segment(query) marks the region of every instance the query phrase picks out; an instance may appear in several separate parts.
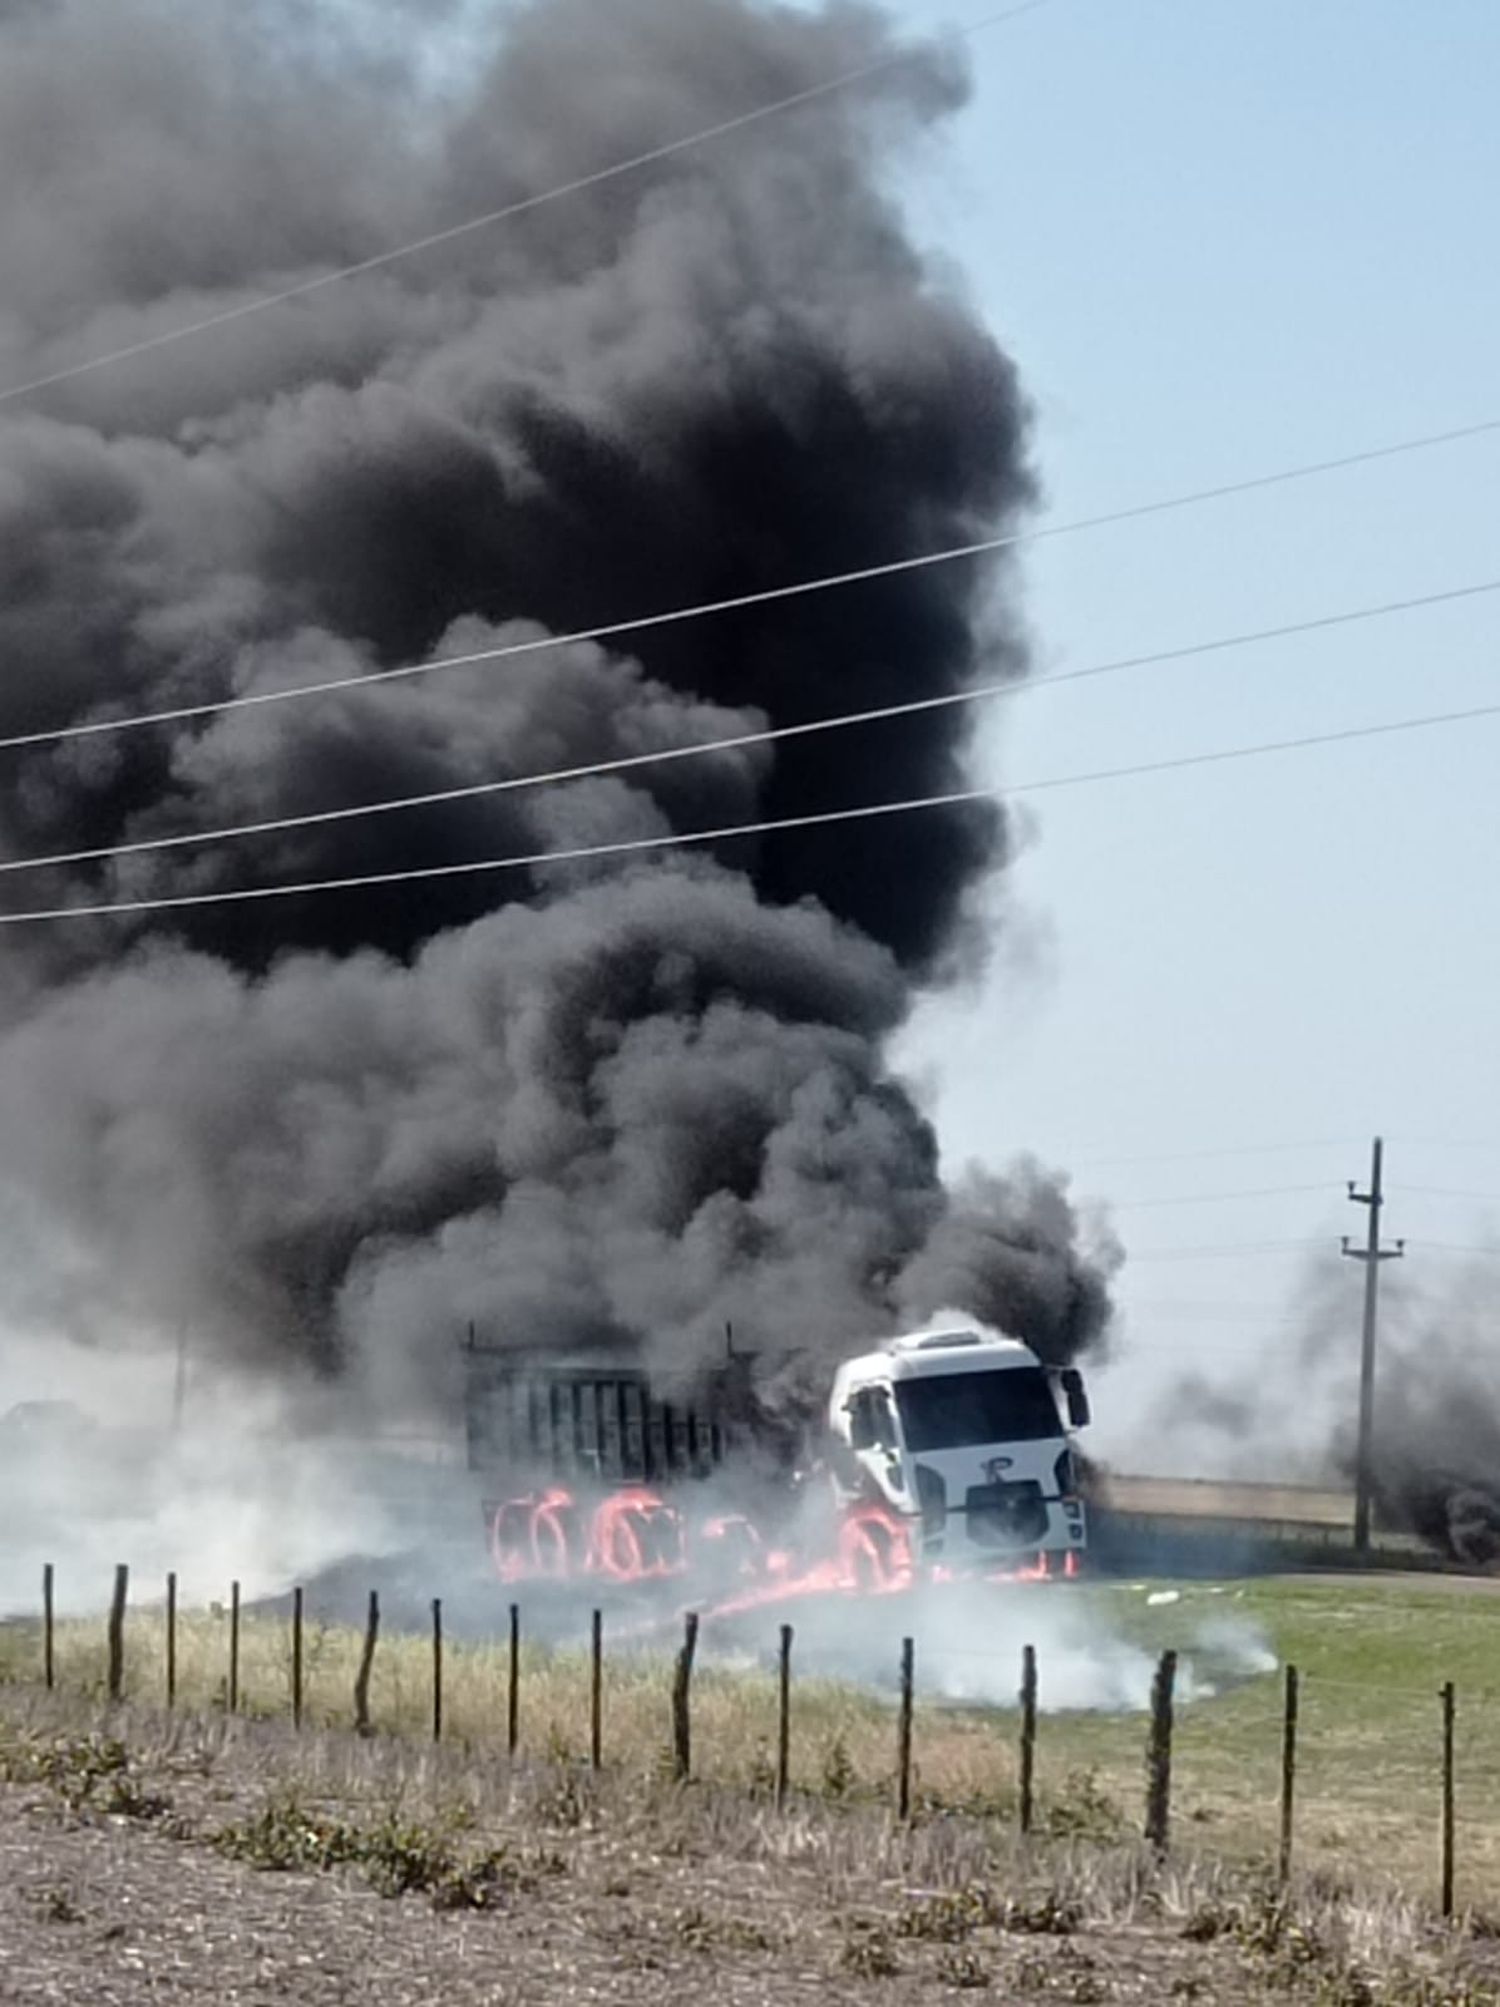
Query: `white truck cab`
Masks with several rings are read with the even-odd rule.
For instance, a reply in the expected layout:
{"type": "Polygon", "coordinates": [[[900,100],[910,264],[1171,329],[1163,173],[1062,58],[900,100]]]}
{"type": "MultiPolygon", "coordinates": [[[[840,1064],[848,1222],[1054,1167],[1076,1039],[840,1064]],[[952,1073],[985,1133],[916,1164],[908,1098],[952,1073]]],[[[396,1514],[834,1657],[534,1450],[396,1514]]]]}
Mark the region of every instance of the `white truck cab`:
{"type": "Polygon", "coordinates": [[[875,1501],[910,1523],[913,1558],[946,1566],[1010,1568],[1047,1556],[1081,1555],[1086,1543],[1085,1509],[1078,1493],[1071,1434],[1090,1420],[1086,1393],[1078,1370],[1046,1368],[1026,1344],[960,1327],[892,1339],[872,1351],[844,1361],[835,1377],[828,1414],[835,1493],[843,1507],[875,1501]]]}

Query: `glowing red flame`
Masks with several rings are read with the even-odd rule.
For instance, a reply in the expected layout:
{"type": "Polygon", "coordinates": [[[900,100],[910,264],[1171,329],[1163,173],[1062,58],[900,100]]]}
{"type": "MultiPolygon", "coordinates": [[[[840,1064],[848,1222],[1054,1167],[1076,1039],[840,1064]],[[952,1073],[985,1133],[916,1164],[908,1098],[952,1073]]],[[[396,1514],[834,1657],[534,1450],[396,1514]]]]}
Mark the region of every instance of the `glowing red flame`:
{"type": "Polygon", "coordinates": [[[571,1495],[559,1486],[537,1494],[506,1500],[490,1508],[490,1555],[502,1581],[512,1582],[536,1576],[557,1578],[571,1573],[579,1542],[577,1507],[571,1495]]]}
{"type": "Polygon", "coordinates": [[[882,1504],[854,1507],[845,1517],[839,1535],[839,1558],[844,1587],[880,1595],[910,1586],[915,1572],[908,1525],[882,1504]]]}
{"type": "MultiPolygon", "coordinates": [[[[685,1577],[693,1559],[713,1562],[713,1579],[726,1585],[736,1576],[745,1585],[706,1613],[722,1617],[813,1595],[888,1595],[910,1589],[919,1577],[912,1523],[878,1500],[851,1507],[837,1524],[833,1555],[811,1562],[783,1549],[768,1549],[757,1527],[741,1513],[712,1516],[697,1530],[690,1555],[688,1529],[682,1513],[653,1490],[638,1485],[613,1493],[589,1509],[564,1487],[555,1486],[486,1506],[491,1554],[496,1573],[505,1582],[590,1576],[625,1585],[685,1577]]],[[[1077,1578],[1080,1555],[1069,1549],[1056,1558],[1043,1550],[1024,1563],[1005,1568],[966,1568],[951,1562],[931,1562],[921,1573],[925,1581],[947,1585],[979,1580],[1002,1584],[1077,1578]]]]}
{"type": "Polygon", "coordinates": [[[613,1494],[600,1504],[593,1515],[587,1563],[589,1569],[617,1582],[636,1582],[680,1575],[686,1566],[684,1531],[680,1514],[656,1494],[642,1487],[613,1494]]]}

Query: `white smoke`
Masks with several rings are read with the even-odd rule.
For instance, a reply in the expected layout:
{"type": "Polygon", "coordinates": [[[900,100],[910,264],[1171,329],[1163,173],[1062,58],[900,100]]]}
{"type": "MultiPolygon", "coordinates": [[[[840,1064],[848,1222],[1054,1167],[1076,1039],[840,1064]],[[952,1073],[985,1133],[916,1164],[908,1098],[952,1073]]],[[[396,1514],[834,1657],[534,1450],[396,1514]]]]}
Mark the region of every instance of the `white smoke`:
{"type": "MultiPolygon", "coordinates": [[[[1039,1712],[1138,1712],[1147,1708],[1161,1650],[1170,1645],[1178,1651],[1175,1694],[1183,1704],[1210,1699],[1247,1679],[1275,1671],[1279,1661],[1265,1634],[1248,1619],[1230,1615],[1175,1614],[1157,1635],[1127,1607],[1128,1591],[1102,1584],[944,1584],[903,1596],[860,1598],[835,1595],[785,1611],[795,1624],[797,1664],[804,1676],[835,1678],[878,1692],[895,1692],[902,1637],[914,1639],[916,1686],[920,1699],[967,1706],[1012,1707],[1019,1697],[1024,1647],[1037,1653],[1039,1712]]],[[[769,1621],[774,1612],[762,1612],[753,1621],[769,1621]]]]}
{"type": "Polygon", "coordinates": [[[58,1611],[81,1616],[104,1607],[116,1564],[130,1567],[132,1600],[147,1603],[163,1596],[167,1572],[176,1573],[184,1607],[223,1601],[236,1581],[246,1601],[277,1596],[352,1557],[378,1563],[418,1549],[434,1555],[434,1568],[470,1567],[483,1558],[477,1497],[456,1445],[428,1439],[399,1440],[310,1428],[304,1401],[292,1430],[292,1402],[223,1377],[192,1379],[180,1427],[173,1424],[175,1366],[170,1353],[101,1356],[52,1340],[41,1349],[7,1337],[0,1404],[0,1619],[36,1613],[43,1565],[54,1566],[58,1611]]]}

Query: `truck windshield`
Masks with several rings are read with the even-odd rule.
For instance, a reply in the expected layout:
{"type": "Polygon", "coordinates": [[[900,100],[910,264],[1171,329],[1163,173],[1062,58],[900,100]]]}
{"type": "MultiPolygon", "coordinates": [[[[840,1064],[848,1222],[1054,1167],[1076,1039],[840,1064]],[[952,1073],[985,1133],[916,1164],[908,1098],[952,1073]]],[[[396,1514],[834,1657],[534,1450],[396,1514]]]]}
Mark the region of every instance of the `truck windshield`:
{"type": "Polygon", "coordinates": [[[1033,1366],[940,1375],[898,1382],[896,1392],[907,1448],[914,1453],[962,1448],[993,1442],[1042,1440],[1062,1436],[1063,1426],[1045,1373],[1033,1366]]]}

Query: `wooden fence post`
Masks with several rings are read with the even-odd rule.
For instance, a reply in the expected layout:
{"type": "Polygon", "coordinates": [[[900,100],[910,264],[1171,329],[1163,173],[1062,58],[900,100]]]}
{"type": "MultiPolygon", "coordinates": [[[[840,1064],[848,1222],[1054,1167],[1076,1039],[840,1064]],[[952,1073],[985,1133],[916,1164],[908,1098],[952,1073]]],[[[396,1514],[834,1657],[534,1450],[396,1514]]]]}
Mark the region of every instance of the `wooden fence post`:
{"type": "Polygon", "coordinates": [[[173,1571],[167,1574],[166,1583],[165,1640],[165,1669],[166,1705],[169,1711],[175,1707],[177,1679],[177,1574],[173,1571]]]}
{"type": "Polygon", "coordinates": [[[372,1732],[369,1714],[369,1688],[379,1630],[379,1594],[373,1590],[369,1594],[367,1624],[354,1692],[355,1724],[356,1733],[367,1738],[372,1732]]]}
{"type": "Polygon", "coordinates": [[[304,1624],[304,1592],[301,1585],[296,1585],[293,1590],[291,1651],[292,1649],[291,1678],[292,1719],[294,1728],[300,1728],[303,1710],[304,1624]]]}
{"type": "Polygon", "coordinates": [[[127,1565],[121,1564],[116,1567],[107,1636],[108,1650],[107,1692],[111,1702],[120,1701],[123,1689],[124,1651],[124,1626],[128,1592],[129,1570],[127,1565]]]}
{"type": "Polygon", "coordinates": [[[1173,1706],[1177,1653],[1169,1649],[1162,1653],[1153,1684],[1151,1698],[1151,1722],[1147,1748],[1147,1797],[1145,1839],[1161,1851],[1165,1851],[1168,1843],[1170,1812],[1173,1706]]]}
{"type": "Polygon", "coordinates": [[[1279,1880],[1284,1885],[1289,1881],[1293,1849],[1294,1809],[1297,1737],[1299,1706],[1299,1675],[1295,1666],[1288,1664],[1285,1669],[1279,1868],[1279,1880]]]}
{"type": "Polygon", "coordinates": [[[432,1605],[433,1684],[432,1695],[432,1736],[434,1744],[441,1743],[443,1722],[443,1639],[441,1599],[433,1598],[432,1605]]]}
{"type": "Polygon", "coordinates": [[[1454,1682],[1448,1681],[1441,1688],[1443,1732],[1441,1880],[1441,1913],[1446,1919],[1453,1915],[1454,1889],[1455,1816],[1454,1738],[1456,1701],[1454,1682]]]}
{"type": "Polygon", "coordinates": [[[590,1764],[593,1771],[598,1774],[602,1766],[602,1696],[603,1674],[603,1612],[597,1608],[592,1611],[591,1628],[590,1746],[590,1764]]]}
{"type": "Polygon", "coordinates": [[[1019,1829],[1022,1835],[1028,1835],[1032,1829],[1034,1806],[1034,1774],[1037,1698],[1037,1665],[1035,1648],[1028,1644],[1023,1649],[1020,1701],[1021,1711],[1019,1758],[1019,1802],[1018,1809],[1019,1829]]]}
{"type": "Polygon", "coordinates": [[[690,1687],[699,1626],[698,1612],[689,1612],[685,1619],[683,1645],[676,1660],[672,1693],[672,1712],[674,1743],[674,1770],[677,1781],[686,1782],[691,1776],[691,1742],[690,1687]]]}
{"type": "Polygon", "coordinates": [[[520,1663],[520,1607],[514,1603],[509,1606],[509,1665],[507,1719],[507,1744],[509,1756],[514,1759],[518,1746],[520,1663]]]}
{"type": "Polygon", "coordinates": [[[791,1658],[793,1639],[793,1626],[784,1623],[780,1629],[780,1643],[778,1669],[778,1729],[775,1799],[777,1810],[783,1810],[789,1789],[791,1658]]]}
{"type": "Polygon", "coordinates": [[[239,1700],[240,1634],[240,1608],[241,1596],[240,1583],[234,1580],[231,1584],[229,1653],[229,1663],[227,1689],[227,1712],[231,1715],[237,1713],[239,1700]]]}
{"type": "Polygon", "coordinates": [[[43,1661],[44,1683],[47,1690],[52,1691],[55,1681],[55,1643],[54,1564],[47,1562],[43,1569],[43,1661]]]}
{"type": "Polygon", "coordinates": [[[907,1636],[902,1640],[900,1670],[900,1699],[898,1723],[898,1818],[904,1822],[910,1818],[914,1677],[914,1640],[907,1636]]]}

